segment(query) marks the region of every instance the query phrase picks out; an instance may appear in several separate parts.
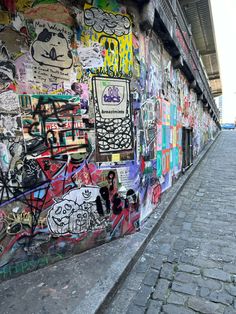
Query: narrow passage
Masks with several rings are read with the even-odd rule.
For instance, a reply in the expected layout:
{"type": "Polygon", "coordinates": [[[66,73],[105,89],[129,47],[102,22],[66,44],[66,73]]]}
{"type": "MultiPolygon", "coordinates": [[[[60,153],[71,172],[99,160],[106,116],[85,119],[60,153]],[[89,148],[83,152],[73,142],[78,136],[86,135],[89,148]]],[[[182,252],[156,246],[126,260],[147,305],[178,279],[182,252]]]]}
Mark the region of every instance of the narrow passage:
{"type": "Polygon", "coordinates": [[[216,143],[196,170],[174,203],[161,226],[130,273],[105,312],[107,314],[116,314],[120,313],[139,314],[145,313],[150,314],[158,313],[177,314],[207,313],[212,314],[230,314],[236,313],[236,131],[223,131],[216,143]]]}

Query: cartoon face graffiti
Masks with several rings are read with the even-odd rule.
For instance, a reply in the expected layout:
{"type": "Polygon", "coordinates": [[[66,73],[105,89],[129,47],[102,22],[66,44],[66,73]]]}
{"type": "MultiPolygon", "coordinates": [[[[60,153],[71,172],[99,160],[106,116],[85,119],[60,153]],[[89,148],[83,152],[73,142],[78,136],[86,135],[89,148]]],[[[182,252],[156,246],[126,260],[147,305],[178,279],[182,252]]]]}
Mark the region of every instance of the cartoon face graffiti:
{"type": "Polygon", "coordinates": [[[64,196],[63,200],[55,204],[48,212],[47,221],[49,229],[53,234],[59,235],[68,234],[66,233],[78,234],[89,231],[94,230],[101,229],[105,228],[107,223],[105,219],[99,216],[97,208],[96,199],[100,196],[99,192],[100,188],[92,186],[82,187],[82,188],[73,190],[64,196]]]}
{"type": "Polygon", "coordinates": [[[111,67],[113,71],[119,71],[120,69],[120,46],[119,42],[116,38],[109,36],[102,35],[99,39],[99,42],[104,49],[105,54],[104,65],[105,67],[109,68],[111,67]]]}
{"type": "Polygon", "coordinates": [[[41,65],[45,65],[58,68],[62,70],[71,68],[73,63],[71,49],[70,51],[68,42],[66,38],[62,32],[54,32],[50,31],[45,27],[38,35],[36,39],[32,44],[31,49],[31,54],[34,60],[41,65]]]}
{"type": "Polygon", "coordinates": [[[76,213],[75,220],[75,230],[79,230],[80,232],[84,232],[88,230],[89,220],[89,215],[88,211],[84,210],[80,210],[76,213]]]}
{"type": "Polygon", "coordinates": [[[48,225],[50,230],[53,232],[53,230],[57,230],[59,234],[64,234],[69,232],[70,227],[70,223],[71,217],[74,212],[74,211],[78,210],[78,206],[74,201],[70,200],[64,200],[60,202],[55,204],[49,213],[48,218],[49,225],[48,223],[48,225]]]}

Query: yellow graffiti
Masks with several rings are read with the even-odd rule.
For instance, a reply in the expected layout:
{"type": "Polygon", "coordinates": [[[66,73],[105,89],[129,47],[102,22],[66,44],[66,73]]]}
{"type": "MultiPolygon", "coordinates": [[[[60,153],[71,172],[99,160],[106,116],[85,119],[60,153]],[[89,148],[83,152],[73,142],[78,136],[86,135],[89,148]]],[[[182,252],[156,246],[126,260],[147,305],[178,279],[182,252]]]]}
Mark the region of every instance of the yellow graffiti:
{"type": "Polygon", "coordinates": [[[24,13],[27,9],[31,8],[32,4],[33,1],[31,0],[16,0],[16,7],[17,11],[22,12],[24,13]]]}
{"type": "MultiPolygon", "coordinates": [[[[23,231],[23,226],[28,226],[26,227],[32,228],[34,219],[33,218],[33,214],[30,212],[24,212],[20,213],[11,213],[4,217],[0,217],[0,224],[1,228],[0,233],[0,239],[4,237],[6,234],[10,235],[14,235],[19,233],[23,231]]],[[[38,221],[37,222],[37,227],[39,228],[43,228],[47,225],[46,222],[46,217],[39,217],[38,221]]]]}
{"type": "Polygon", "coordinates": [[[0,24],[3,25],[7,25],[11,23],[11,19],[10,15],[8,11],[0,11],[0,24]]]}
{"type": "MultiPolygon", "coordinates": [[[[132,37],[131,22],[128,15],[124,14],[119,14],[119,15],[127,18],[130,22],[130,31],[125,34],[117,36],[115,30],[111,35],[104,31],[98,32],[91,26],[91,27],[85,24],[84,30],[82,36],[82,43],[86,46],[90,46],[94,42],[98,42],[100,45],[103,52],[104,63],[102,68],[93,69],[92,73],[97,74],[113,76],[132,76],[133,68],[133,60],[132,41],[132,37]]],[[[116,16],[117,14],[113,12],[103,11],[109,18],[109,14],[116,16]]],[[[86,4],[84,10],[92,8],[92,7],[86,4]]],[[[107,28],[109,29],[109,23],[107,28]]]]}

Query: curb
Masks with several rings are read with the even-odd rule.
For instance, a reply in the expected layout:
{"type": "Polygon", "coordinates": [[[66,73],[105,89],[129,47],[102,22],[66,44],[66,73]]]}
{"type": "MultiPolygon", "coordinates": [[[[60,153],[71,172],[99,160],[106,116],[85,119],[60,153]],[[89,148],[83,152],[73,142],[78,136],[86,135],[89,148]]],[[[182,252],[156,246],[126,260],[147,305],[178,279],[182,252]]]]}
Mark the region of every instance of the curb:
{"type": "Polygon", "coordinates": [[[158,206],[156,210],[151,214],[145,223],[143,228],[138,234],[144,235],[144,240],[140,244],[132,258],[128,262],[126,266],[121,273],[119,277],[109,291],[104,297],[100,304],[94,312],[96,314],[102,314],[105,310],[107,306],[112,300],[114,296],[117,291],[121,286],[125,280],[128,274],[132,269],[150,241],[155,233],[159,228],[170,209],[172,205],[178,196],[195,171],[204,159],[209,151],[214,148],[222,132],[219,132],[213,141],[209,142],[198,156],[193,162],[193,164],[174,184],[167,192],[163,194],[161,202],[158,206]]]}

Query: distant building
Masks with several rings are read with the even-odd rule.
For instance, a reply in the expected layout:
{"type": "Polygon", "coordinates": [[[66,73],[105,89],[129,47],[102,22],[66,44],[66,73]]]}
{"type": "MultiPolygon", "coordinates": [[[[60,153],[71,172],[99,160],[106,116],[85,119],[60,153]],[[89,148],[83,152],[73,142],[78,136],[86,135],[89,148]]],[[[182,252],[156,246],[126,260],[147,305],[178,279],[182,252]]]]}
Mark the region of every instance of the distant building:
{"type": "Polygon", "coordinates": [[[223,97],[222,95],[220,96],[215,98],[215,100],[218,110],[219,108],[220,114],[220,122],[221,124],[223,120],[222,119],[222,113],[223,101],[223,97]]]}

